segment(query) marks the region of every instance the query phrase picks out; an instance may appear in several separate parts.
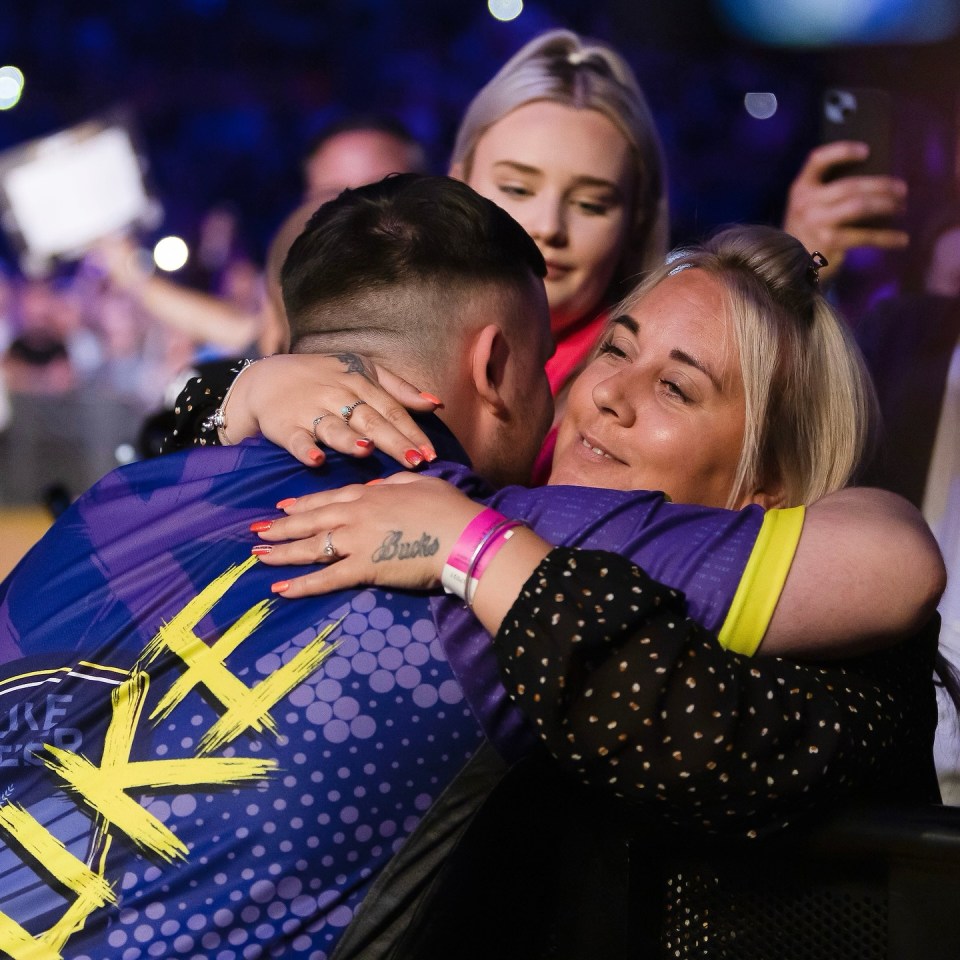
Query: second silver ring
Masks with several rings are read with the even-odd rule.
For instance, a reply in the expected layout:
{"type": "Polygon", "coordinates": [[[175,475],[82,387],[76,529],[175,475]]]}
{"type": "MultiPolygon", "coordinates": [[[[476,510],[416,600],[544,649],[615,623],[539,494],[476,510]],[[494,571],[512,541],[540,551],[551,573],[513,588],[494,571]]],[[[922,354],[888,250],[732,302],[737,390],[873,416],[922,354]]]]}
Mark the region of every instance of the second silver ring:
{"type": "Polygon", "coordinates": [[[366,403],[363,399],[359,399],[348,405],[344,405],[340,410],[340,414],[345,423],[349,423],[351,417],[357,407],[366,403]]]}

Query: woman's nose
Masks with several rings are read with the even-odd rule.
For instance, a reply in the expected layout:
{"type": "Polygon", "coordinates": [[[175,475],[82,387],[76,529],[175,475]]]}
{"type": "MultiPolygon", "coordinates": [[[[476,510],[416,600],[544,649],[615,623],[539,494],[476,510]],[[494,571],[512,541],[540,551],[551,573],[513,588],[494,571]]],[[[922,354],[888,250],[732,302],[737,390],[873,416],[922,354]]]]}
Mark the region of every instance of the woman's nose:
{"type": "Polygon", "coordinates": [[[529,216],[524,218],[526,222],[523,225],[534,240],[551,247],[559,247],[567,244],[567,230],[565,213],[563,204],[559,199],[547,196],[540,196],[530,205],[529,216]]]}
{"type": "Polygon", "coordinates": [[[604,415],[615,418],[619,425],[625,427],[631,427],[636,419],[636,385],[630,371],[625,369],[613,373],[596,383],[592,392],[592,399],[598,410],[604,415]]]}

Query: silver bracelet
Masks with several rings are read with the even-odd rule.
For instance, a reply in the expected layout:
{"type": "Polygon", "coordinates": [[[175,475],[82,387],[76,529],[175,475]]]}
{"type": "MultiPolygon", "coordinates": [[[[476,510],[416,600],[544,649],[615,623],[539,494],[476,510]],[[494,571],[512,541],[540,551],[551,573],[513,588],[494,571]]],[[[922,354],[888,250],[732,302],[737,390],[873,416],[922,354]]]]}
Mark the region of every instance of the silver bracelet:
{"type": "Polygon", "coordinates": [[[209,416],[205,420],[202,425],[203,429],[211,430],[216,429],[218,437],[223,446],[233,445],[226,434],[227,423],[226,418],[226,406],[239,379],[243,372],[248,369],[257,361],[244,359],[241,363],[234,379],[229,386],[219,407],[209,416]]]}

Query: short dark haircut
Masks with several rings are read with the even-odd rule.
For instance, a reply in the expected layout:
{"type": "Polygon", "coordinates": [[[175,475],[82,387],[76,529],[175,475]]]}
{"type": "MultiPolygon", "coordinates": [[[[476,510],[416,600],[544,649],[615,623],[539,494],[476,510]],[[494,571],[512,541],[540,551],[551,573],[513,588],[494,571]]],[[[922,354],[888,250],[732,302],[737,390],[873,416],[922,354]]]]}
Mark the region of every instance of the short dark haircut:
{"type": "Polygon", "coordinates": [[[532,238],[504,211],[457,179],[419,174],[393,174],[381,181],[349,190],[318,208],[291,247],[281,273],[282,298],[291,328],[291,349],[301,352],[330,348],[330,337],[361,332],[417,348],[424,357],[450,339],[445,331],[473,292],[494,288],[508,297],[529,296],[534,276],[541,279],[546,273],[544,260],[532,238]]]}

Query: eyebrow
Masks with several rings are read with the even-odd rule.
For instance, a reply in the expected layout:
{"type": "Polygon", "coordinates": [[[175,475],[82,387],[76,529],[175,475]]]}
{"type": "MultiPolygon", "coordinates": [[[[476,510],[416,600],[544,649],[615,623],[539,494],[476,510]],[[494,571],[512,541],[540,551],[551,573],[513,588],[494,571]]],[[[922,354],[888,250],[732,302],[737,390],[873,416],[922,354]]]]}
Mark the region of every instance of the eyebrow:
{"type": "MultiPolygon", "coordinates": [[[[689,353],[678,348],[673,348],[669,355],[672,359],[700,370],[712,383],[719,394],[724,392],[721,382],[709,366],[701,360],[689,353]]],[[[622,315],[612,319],[609,323],[622,326],[628,330],[635,336],[639,334],[640,324],[633,318],[627,315],[622,315]]]]}
{"type": "MultiPolygon", "coordinates": [[[[619,196],[621,192],[620,187],[612,181],[587,175],[580,175],[575,178],[576,186],[583,186],[603,188],[614,192],[619,196]]],[[[493,163],[493,167],[508,167],[520,173],[531,175],[540,175],[543,171],[539,168],[511,160],[500,160],[493,163]]]]}

